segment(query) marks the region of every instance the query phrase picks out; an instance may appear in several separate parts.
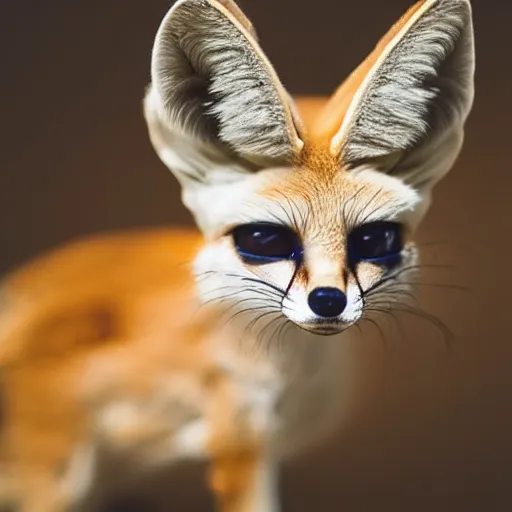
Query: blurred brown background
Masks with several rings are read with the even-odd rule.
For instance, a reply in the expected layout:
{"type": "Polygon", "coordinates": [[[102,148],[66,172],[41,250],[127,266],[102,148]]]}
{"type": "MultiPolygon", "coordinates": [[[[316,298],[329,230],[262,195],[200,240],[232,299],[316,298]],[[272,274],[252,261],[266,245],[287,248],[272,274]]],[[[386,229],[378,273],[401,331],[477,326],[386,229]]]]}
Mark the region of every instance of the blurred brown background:
{"type": "MultiPolygon", "coordinates": [[[[440,317],[456,335],[449,355],[441,334],[423,321],[403,322],[404,337],[391,335],[386,348],[369,328],[366,342],[347,346],[347,389],[343,396],[356,403],[335,440],[287,465],[282,479],[283,503],[286,511],[488,511],[512,510],[512,330],[510,323],[510,259],[512,255],[512,169],[510,134],[512,71],[510,64],[512,4],[504,1],[474,0],[477,47],[477,99],[468,127],[465,149],[452,174],[439,186],[434,206],[420,232],[427,262],[456,264],[455,271],[435,272],[422,279],[422,307],[440,317]],[[443,286],[456,283],[470,288],[464,292],[443,286]]],[[[0,5],[1,92],[0,273],[44,250],[75,236],[112,229],[191,222],[181,205],[177,185],[151,150],[141,112],[141,100],[148,77],[150,51],[155,30],[170,4],[169,0],[65,1],[3,0],[0,5]]],[[[288,89],[296,94],[329,94],[409,5],[409,0],[314,0],[244,0],[241,4],[257,26],[262,43],[288,89]]],[[[159,477],[160,492],[171,499],[161,510],[208,509],[209,500],[195,471],[159,477]]],[[[397,331],[391,323],[386,332],[397,331]]],[[[119,510],[129,510],[126,501],[119,510]]]]}

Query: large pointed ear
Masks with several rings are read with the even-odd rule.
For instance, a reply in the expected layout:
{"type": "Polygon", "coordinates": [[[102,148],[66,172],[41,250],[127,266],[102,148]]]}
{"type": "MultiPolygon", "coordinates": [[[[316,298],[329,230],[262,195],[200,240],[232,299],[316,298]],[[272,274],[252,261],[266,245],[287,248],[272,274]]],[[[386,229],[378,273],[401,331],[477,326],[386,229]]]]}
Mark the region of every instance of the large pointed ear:
{"type": "Polygon", "coordinates": [[[301,125],[290,97],[283,87],[271,65],[259,46],[252,25],[232,0],[179,0],[166,15],[157,33],[152,54],[151,77],[152,83],[145,98],[144,109],[151,140],[159,156],[185,186],[220,183],[236,180],[239,175],[268,166],[291,164],[298,156],[303,146],[300,130],[301,125]]]}
{"type": "Polygon", "coordinates": [[[399,177],[417,189],[429,190],[454,164],[462,145],[464,124],[473,103],[474,47],[470,0],[421,0],[397,22],[369,56],[339,89],[327,106],[318,128],[329,142],[331,153],[339,157],[342,166],[349,169],[366,165],[399,177]]]}

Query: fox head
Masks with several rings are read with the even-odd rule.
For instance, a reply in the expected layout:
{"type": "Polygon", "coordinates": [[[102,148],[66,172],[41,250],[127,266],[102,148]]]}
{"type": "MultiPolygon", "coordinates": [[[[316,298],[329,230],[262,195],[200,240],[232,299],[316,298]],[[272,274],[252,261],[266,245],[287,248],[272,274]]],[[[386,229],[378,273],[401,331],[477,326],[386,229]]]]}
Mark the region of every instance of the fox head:
{"type": "Polygon", "coordinates": [[[413,239],[416,228],[429,207],[433,186],[451,169],[462,147],[464,124],[473,103],[474,48],[470,0],[420,0],[391,29],[362,64],[340,86],[313,123],[306,125],[259,44],[251,23],[232,0],[179,0],[164,18],[156,36],[151,62],[151,83],[143,104],[152,144],[161,159],[179,180],[185,205],[190,209],[207,242],[194,263],[200,299],[228,304],[236,311],[290,320],[304,329],[323,335],[338,333],[358,321],[373,304],[389,304],[397,294],[388,293],[390,289],[404,291],[410,281],[409,272],[416,268],[417,251],[413,239]]]}

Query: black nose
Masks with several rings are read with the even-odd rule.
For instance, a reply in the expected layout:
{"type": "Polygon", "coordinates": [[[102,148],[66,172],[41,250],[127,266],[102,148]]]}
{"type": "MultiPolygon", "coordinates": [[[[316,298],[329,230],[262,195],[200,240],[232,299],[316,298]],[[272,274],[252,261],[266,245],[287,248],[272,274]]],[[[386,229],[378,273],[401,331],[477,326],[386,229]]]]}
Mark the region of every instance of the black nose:
{"type": "Polygon", "coordinates": [[[331,318],[336,317],[343,312],[347,304],[347,299],[345,294],[339,289],[331,287],[320,287],[322,288],[317,288],[310,292],[308,299],[309,306],[314,313],[323,318],[331,318]]]}

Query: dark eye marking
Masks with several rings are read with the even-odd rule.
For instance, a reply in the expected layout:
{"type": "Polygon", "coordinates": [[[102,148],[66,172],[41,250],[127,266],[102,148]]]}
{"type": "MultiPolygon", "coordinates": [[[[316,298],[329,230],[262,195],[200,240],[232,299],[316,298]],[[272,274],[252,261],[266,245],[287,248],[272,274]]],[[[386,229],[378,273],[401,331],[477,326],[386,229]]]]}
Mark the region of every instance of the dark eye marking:
{"type": "Polygon", "coordinates": [[[400,223],[383,221],[375,221],[358,226],[349,234],[347,242],[349,259],[352,264],[362,261],[372,262],[378,264],[389,266],[399,262],[403,248],[403,227],[400,223]]]}
{"type": "Polygon", "coordinates": [[[291,229],[281,225],[269,223],[251,223],[237,226],[230,232],[236,249],[241,257],[246,263],[255,264],[262,264],[286,260],[293,260],[297,262],[301,261],[303,249],[298,235],[291,229]]]}

